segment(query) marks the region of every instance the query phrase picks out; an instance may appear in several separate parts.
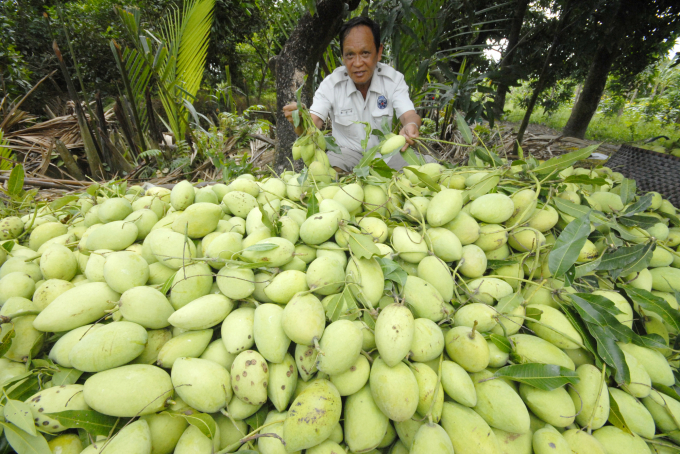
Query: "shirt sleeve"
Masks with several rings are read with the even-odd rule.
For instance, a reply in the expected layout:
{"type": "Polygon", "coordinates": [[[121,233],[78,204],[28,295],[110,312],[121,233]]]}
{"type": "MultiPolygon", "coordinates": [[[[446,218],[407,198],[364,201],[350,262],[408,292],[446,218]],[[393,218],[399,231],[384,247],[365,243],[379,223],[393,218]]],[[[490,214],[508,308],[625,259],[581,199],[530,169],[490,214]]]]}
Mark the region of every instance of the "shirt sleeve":
{"type": "Polygon", "coordinates": [[[314,95],[312,104],[309,111],[319,117],[325,122],[332,109],[333,88],[326,77],[319,86],[314,95]]]}
{"type": "Polygon", "coordinates": [[[399,118],[406,112],[411,110],[415,110],[415,107],[409,96],[407,83],[406,85],[404,78],[401,74],[396,83],[396,87],[393,94],[392,100],[394,108],[397,118],[399,118]]]}

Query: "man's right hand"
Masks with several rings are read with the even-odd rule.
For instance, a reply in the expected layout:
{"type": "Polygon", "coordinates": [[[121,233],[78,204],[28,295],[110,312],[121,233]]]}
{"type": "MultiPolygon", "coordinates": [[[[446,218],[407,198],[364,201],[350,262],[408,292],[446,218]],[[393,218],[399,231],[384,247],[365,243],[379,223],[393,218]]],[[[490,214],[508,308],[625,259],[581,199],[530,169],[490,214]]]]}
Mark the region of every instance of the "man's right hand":
{"type": "Polygon", "coordinates": [[[287,105],[283,107],[283,112],[287,120],[293,125],[295,132],[299,137],[303,132],[302,124],[295,128],[293,116],[293,111],[298,109],[296,102],[292,102],[287,105]]]}

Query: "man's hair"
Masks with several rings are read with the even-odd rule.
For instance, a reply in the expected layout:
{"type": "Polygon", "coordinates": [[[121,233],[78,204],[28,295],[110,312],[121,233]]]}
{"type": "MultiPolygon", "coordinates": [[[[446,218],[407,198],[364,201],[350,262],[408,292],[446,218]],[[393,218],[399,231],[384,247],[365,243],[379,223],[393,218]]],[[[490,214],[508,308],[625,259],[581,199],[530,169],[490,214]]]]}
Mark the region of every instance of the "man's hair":
{"type": "Polygon", "coordinates": [[[380,44],[380,28],[379,24],[367,17],[359,16],[349,20],[343,24],[340,30],[340,43],[341,55],[343,51],[344,40],[352,29],[358,26],[368,26],[373,35],[376,51],[378,51],[380,44]]]}

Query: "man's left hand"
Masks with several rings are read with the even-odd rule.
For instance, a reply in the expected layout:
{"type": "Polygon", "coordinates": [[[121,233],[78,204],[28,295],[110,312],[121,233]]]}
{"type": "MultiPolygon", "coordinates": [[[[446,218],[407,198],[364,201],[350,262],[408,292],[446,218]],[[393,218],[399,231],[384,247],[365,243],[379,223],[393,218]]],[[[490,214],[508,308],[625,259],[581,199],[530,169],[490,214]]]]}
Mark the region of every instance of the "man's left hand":
{"type": "Polygon", "coordinates": [[[400,130],[399,135],[404,136],[406,140],[406,144],[401,150],[403,153],[410,145],[414,145],[414,139],[419,137],[419,129],[416,123],[408,123],[400,130]]]}

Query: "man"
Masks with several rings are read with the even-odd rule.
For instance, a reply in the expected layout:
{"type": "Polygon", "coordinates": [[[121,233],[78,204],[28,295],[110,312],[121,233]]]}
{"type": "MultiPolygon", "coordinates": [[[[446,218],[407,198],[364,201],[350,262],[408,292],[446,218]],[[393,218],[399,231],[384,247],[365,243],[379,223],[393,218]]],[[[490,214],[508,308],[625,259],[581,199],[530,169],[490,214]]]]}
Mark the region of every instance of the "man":
{"type": "MultiPolygon", "coordinates": [[[[315,94],[312,105],[309,109],[312,119],[320,130],[329,115],[331,119],[333,135],[343,154],[328,153],[330,164],[338,171],[350,172],[359,162],[363,154],[361,142],[365,137],[365,126],[361,122],[367,122],[375,129],[379,129],[385,120],[391,130],[393,113],[395,113],[402,126],[399,134],[405,137],[407,144],[401,151],[405,151],[409,145],[413,145],[413,139],[419,137],[419,129],[421,121],[408,94],[408,89],[403,75],[390,66],[380,63],[383,47],[380,43],[380,26],[367,17],[357,17],[346,22],[341,28],[339,38],[343,64],[321,82],[315,94]]],[[[407,165],[400,153],[385,160],[391,168],[398,170],[407,165]]],[[[297,109],[297,103],[291,103],[284,107],[284,115],[293,124],[292,112],[297,109]]],[[[371,134],[367,150],[381,142],[377,136],[371,134]]],[[[303,132],[299,126],[295,131],[299,135],[303,132]]]]}

